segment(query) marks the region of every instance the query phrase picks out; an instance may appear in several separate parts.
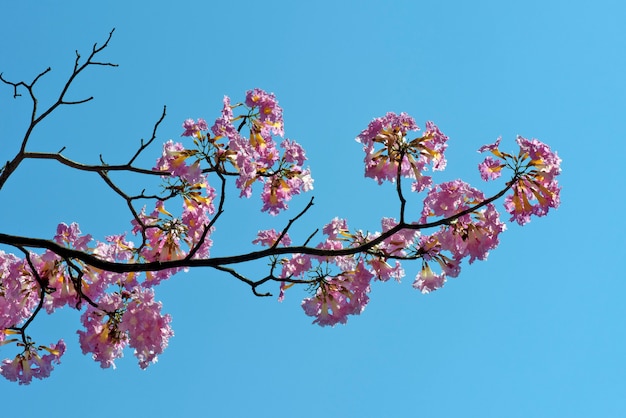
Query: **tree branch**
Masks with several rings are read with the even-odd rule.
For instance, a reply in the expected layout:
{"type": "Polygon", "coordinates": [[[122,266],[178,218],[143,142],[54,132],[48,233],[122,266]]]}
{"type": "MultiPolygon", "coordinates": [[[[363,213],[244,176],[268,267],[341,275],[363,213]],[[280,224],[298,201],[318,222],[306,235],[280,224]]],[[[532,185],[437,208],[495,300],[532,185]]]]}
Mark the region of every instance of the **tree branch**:
{"type": "Polygon", "coordinates": [[[421,230],[450,224],[459,218],[475,211],[502,197],[512,186],[515,182],[515,176],[501,191],[489,198],[477,204],[450,217],[423,224],[414,224],[400,223],[376,237],[358,246],[332,250],[303,246],[275,247],[243,254],[205,259],[186,259],[140,263],[123,263],[106,261],[87,253],[62,246],[52,241],[43,239],[18,236],[0,233],[0,243],[34,248],[47,249],[64,258],[67,257],[80,260],[84,263],[93,267],[112,272],[121,273],[155,271],[173,268],[196,267],[213,267],[237,264],[257,260],[268,257],[289,254],[301,254],[328,257],[346,256],[365,252],[397,233],[404,230],[421,230]]]}
{"type": "Polygon", "coordinates": [[[90,55],[82,65],[79,65],[80,55],[76,51],[76,59],[73,71],[61,91],[56,101],[47,109],[38,116],[37,115],[38,100],[34,93],[34,86],[40,78],[51,70],[51,67],[42,72],[29,84],[22,81],[16,83],[5,80],[0,74],[0,81],[5,83],[14,87],[14,98],[21,96],[17,92],[18,87],[23,87],[29,92],[33,105],[31,115],[31,121],[21,142],[20,150],[11,161],[7,161],[0,174],[0,190],[3,187],[7,180],[25,158],[26,148],[29,139],[35,127],[58,107],[62,105],[71,105],[84,103],[92,99],[92,97],[77,101],[64,101],[65,95],[75,79],[84,69],[91,65],[112,66],[116,68],[117,64],[96,62],[92,61],[95,56],[107,47],[114,31],[113,28],[103,45],[99,47],[95,43],[90,55]]]}

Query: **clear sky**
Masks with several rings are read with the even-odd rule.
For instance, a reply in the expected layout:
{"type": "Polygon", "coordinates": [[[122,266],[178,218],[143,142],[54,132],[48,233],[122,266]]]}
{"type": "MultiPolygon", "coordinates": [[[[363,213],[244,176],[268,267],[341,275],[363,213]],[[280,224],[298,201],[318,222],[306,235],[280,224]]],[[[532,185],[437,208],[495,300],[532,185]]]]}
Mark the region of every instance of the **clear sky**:
{"type": "MultiPolygon", "coordinates": [[[[104,370],[81,352],[77,342],[78,314],[72,310],[41,318],[33,337],[45,344],[65,337],[69,350],[50,378],[24,387],[1,380],[2,416],[77,416],[354,417],[626,417],[625,259],[623,122],[626,109],[626,4],[620,1],[295,1],[104,1],[26,1],[3,4],[0,20],[0,70],[8,80],[29,80],[49,66],[54,70],[40,81],[37,92],[43,103],[55,96],[73,64],[76,48],[85,55],[115,27],[114,37],[102,58],[120,64],[119,68],[95,68],[82,75],[68,96],[77,100],[94,95],[92,103],[61,109],[36,132],[29,149],[53,152],[66,147],[65,156],[89,163],[126,161],[143,138],[148,138],[164,104],[169,112],[159,131],[159,142],[180,138],[182,120],[189,117],[215,120],[225,93],[238,101],[255,86],[275,93],[285,111],[286,135],[305,146],[315,181],[315,205],[293,235],[304,237],[336,216],[345,217],[352,228],[375,230],[382,216],[398,216],[393,190],[363,178],[362,151],[354,139],[370,120],[389,111],[410,113],[422,127],[431,119],[449,136],[448,169],[434,181],[460,178],[483,188],[476,166],[482,160],[476,149],[502,135],[502,149],[515,150],[515,136],[535,137],[552,146],[563,160],[561,208],[524,227],[511,224],[488,261],[465,265],[461,275],[433,294],[423,295],[410,287],[419,265],[404,265],[408,275],[402,283],[374,283],[366,311],[343,326],[319,328],[299,308],[304,291],[289,291],[285,302],[254,297],[246,286],[210,269],[178,275],[157,289],[177,333],[158,363],[140,371],[130,349],[115,370],[104,370]]],[[[83,231],[98,237],[130,230],[128,213],[96,176],[78,175],[55,164],[27,164],[4,186],[0,208],[3,232],[52,238],[57,223],[78,221],[83,231]]],[[[258,198],[240,203],[232,192],[225,222],[217,227],[213,254],[229,255],[247,250],[256,230],[283,225],[289,215],[275,219],[260,213],[258,198]]],[[[11,158],[24,131],[28,100],[13,100],[11,88],[0,86],[0,160],[11,158]]],[[[142,162],[149,167],[161,151],[156,145],[142,162]]],[[[309,197],[292,200],[292,209],[301,210],[309,197]]],[[[125,185],[141,190],[140,178],[124,180],[125,185]]],[[[409,212],[417,219],[421,207],[414,198],[409,212]]],[[[264,263],[244,270],[250,274],[264,271],[264,263]]]]}

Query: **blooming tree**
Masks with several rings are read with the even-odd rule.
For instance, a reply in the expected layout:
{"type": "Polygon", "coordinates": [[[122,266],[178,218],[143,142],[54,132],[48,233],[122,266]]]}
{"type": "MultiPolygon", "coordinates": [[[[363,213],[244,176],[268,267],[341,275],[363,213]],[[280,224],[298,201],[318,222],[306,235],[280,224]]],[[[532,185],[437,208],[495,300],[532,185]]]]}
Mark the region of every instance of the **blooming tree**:
{"type": "Polygon", "coordinates": [[[157,284],[186,269],[204,267],[219,270],[246,284],[256,296],[270,296],[258,289],[264,284],[277,283],[280,301],[294,284],[308,286],[311,294],[302,301],[302,309],[320,326],[334,326],[363,311],[368,302],[372,281],[402,280],[407,262],[417,263],[413,287],[425,294],[441,288],[449,277],[459,276],[462,261],[484,260],[497,245],[505,226],[493,202],[504,197],[504,209],[511,219],[521,225],[559,205],[560,158],[546,145],[535,139],[517,138],[518,151],[511,153],[500,150],[500,139],[477,150],[488,155],[478,166],[482,178],[488,182],[508,173],[501,191],[490,197],[461,180],[436,184],[428,173],[445,169],[447,138],[433,122],[426,122],[424,132],[408,114],[389,113],[373,120],[356,138],[364,150],[365,176],[395,188],[399,204],[398,216],[382,218],[379,232],[369,233],[349,227],[346,219],[334,218],[322,227],[322,238],[313,230],[305,241],[294,244],[288,232],[313,204],[313,198],[279,230],[263,228],[252,242],[264,249],[225,257],[211,257],[212,233],[221,226],[229,186],[237,188],[241,198],[251,198],[259,188],[263,212],[274,215],[287,210],[292,197],[313,190],[313,180],[302,145],[284,138],[283,112],[275,96],[260,89],[249,90],[241,103],[224,96],[222,111],[212,124],[205,119],[184,120],[181,141],[166,141],[153,167],[139,167],[135,161],[155,142],[157,130],[165,115],[165,109],[152,134],[125,163],[89,165],[70,160],[61,153],[31,152],[28,139],[40,123],[59,107],[87,102],[66,100],[66,93],[78,75],[91,66],[116,66],[96,59],[111,40],[112,31],[104,44],[94,46],[86,61],[77,53],[74,69],[55,102],[45,110],[39,109],[34,86],[50,69],[41,72],[31,83],[9,81],[0,73],[0,81],[12,88],[15,99],[27,92],[32,102],[32,117],[17,154],[0,169],[0,190],[25,160],[52,160],[76,170],[96,173],[125,202],[129,211],[132,235],[116,231],[100,240],[82,232],[77,224],[59,224],[53,240],[0,233],[0,242],[17,254],[0,251],[0,347],[17,347],[17,355],[0,362],[0,374],[23,385],[48,376],[67,348],[64,340],[40,346],[27,331],[43,309],[49,314],[64,306],[82,311],[78,340],[83,353],[88,353],[104,368],[112,367],[127,346],[132,347],[142,369],[148,367],[166,347],[172,334],[169,315],[163,314],[154,294],[157,284]],[[129,195],[109,177],[112,172],[131,173],[162,179],[161,193],[129,195]],[[424,195],[420,219],[408,219],[405,212],[408,180],[411,193],[424,195]],[[246,277],[236,267],[260,258],[269,260],[268,271],[261,277],[246,277]]]}

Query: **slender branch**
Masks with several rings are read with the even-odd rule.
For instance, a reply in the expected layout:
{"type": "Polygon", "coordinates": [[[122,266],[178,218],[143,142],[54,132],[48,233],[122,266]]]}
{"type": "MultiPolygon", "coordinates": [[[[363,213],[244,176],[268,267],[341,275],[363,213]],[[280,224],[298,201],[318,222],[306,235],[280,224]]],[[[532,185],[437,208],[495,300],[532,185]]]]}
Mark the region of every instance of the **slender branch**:
{"type": "Polygon", "coordinates": [[[286,234],[293,223],[306,213],[313,205],[314,196],[313,198],[312,196],[309,202],[306,206],[298,215],[291,219],[290,219],[288,223],[274,243],[271,248],[276,248],[282,239],[286,234]]]}
{"type": "Polygon", "coordinates": [[[402,162],[405,156],[406,151],[403,148],[400,152],[400,156],[398,164],[398,168],[396,178],[396,189],[400,203],[400,214],[399,221],[401,224],[405,222],[405,216],[404,218],[405,212],[406,200],[403,195],[401,182],[402,178],[401,172],[402,170],[402,162]]]}
{"type": "Polygon", "coordinates": [[[26,249],[21,246],[15,246],[24,253],[32,274],[39,286],[40,290],[40,297],[39,302],[37,306],[30,316],[22,326],[14,329],[20,331],[24,344],[27,344],[25,333],[25,331],[35,318],[41,310],[43,306],[45,296],[47,287],[47,283],[41,278],[36,269],[31,259],[30,254],[26,249]]]}
{"type": "Polygon", "coordinates": [[[205,225],[203,232],[199,240],[190,251],[188,255],[185,258],[185,260],[190,260],[197,252],[203,244],[206,237],[213,226],[224,212],[224,208],[226,192],[226,180],[224,176],[219,172],[221,171],[216,171],[221,183],[220,190],[220,196],[219,200],[218,207],[216,214],[207,225],[205,225]]]}
{"type": "Polygon", "coordinates": [[[0,74],[0,81],[5,83],[14,87],[14,98],[19,96],[17,92],[18,87],[24,87],[28,92],[32,102],[31,120],[22,140],[20,149],[13,159],[7,162],[0,173],[0,190],[8,179],[21,163],[25,159],[26,147],[30,137],[35,127],[58,107],[62,105],[71,105],[85,103],[94,97],[76,101],[65,101],[65,95],[76,78],[84,69],[91,65],[109,66],[116,67],[117,64],[98,62],[92,60],[96,55],[107,47],[114,31],[113,29],[102,46],[98,47],[95,43],[91,53],[83,64],[79,66],[80,55],[76,51],[76,60],[73,70],[61,91],[56,101],[47,109],[37,116],[38,100],[34,93],[34,87],[38,80],[52,69],[48,68],[42,72],[29,84],[22,81],[17,83],[12,82],[5,80],[0,74]]]}
{"type": "Polygon", "coordinates": [[[59,153],[26,152],[24,154],[24,159],[32,159],[55,160],[66,166],[82,171],[95,172],[122,171],[142,174],[160,176],[169,176],[171,173],[135,167],[130,164],[112,165],[91,165],[79,163],[68,158],[59,153]]]}
{"type": "Polygon", "coordinates": [[[140,147],[134,155],[127,164],[127,166],[131,166],[134,161],[156,138],[157,129],[166,116],[166,106],[164,106],[163,111],[161,116],[154,126],[151,138],[146,142],[144,143],[143,138],[141,141],[140,147]]]}
{"type": "Polygon", "coordinates": [[[234,270],[233,269],[218,265],[212,267],[216,269],[230,274],[234,277],[250,286],[253,292],[256,296],[263,297],[272,296],[270,292],[261,294],[256,291],[256,287],[265,281],[256,282],[252,281],[253,280],[248,279],[234,270]]]}

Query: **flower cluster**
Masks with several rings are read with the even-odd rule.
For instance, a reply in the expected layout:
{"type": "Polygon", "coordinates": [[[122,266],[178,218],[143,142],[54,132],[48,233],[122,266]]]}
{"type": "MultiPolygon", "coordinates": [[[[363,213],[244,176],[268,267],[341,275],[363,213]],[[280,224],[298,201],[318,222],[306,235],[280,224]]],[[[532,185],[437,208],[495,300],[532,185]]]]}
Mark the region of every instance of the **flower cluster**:
{"type": "Polygon", "coordinates": [[[423,174],[431,164],[433,170],[443,170],[447,164],[444,155],[447,144],[448,137],[443,134],[435,124],[430,121],[426,123],[426,132],[421,136],[411,140],[406,137],[410,131],[420,131],[414,119],[405,113],[399,115],[390,112],[383,117],[377,118],[370,122],[367,128],[360,133],[356,140],[362,144],[365,152],[365,176],[375,179],[381,185],[385,180],[393,182],[400,176],[411,178],[415,180],[412,186],[413,191],[422,191],[431,184],[432,178],[423,174]]]}
{"type": "Polygon", "coordinates": [[[222,115],[217,118],[211,129],[215,137],[209,139],[212,145],[219,150],[216,154],[223,160],[228,161],[237,172],[236,186],[240,189],[240,197],[251,197],[254,182],[260,182],[263,186],[261,197],[263,204],[262,210],[274,215],[288,208],[287,203],[293,196],[313,189],[313,180],[309,169],[303,168],[306,158],[303,148],[293,140],[285,139],[280,142],[280,149],[274,140],[273,135],[284,136],[283,112],[274,95],[255,88],[246,94],[245,104],[232,105],[229,97],[224,97],[222,115]],[[247,107],[247,114],[235,116],[233,110],[241,106],[247,107]],[[249,136],[245,139],[239,131],[246,123],[249,127],[249,136]],[[218,141],[224,137],[227,141],[224,145],[218,141]],[[239,127],[235,128],[234,122],[241,120],[239,127]]]}
{"type": "Polygon", "coordinates": [[[497,160],[489,155],[479,166],[479,170],[483,179],[488,180],[494,179],[500,176],[502,168],[508,167],[514,170],[515,176],[511,186],[513,193],[505,197],[505,209],[512,215],[510,221],[514,220],[521,225],[528,223],[531,215],[540,216],[546,215],[550,208],[557,208],[560,203],[560,188],[556,179],[561,171],[560,167],[561,159],[545,144],[535,139],[529,140],[518,135],[517,140],[520,150],[517,155],[513,155],[499,151],[500,137],[495,143],[481,147],[478,152],[489,151],[499,159],[497,160]]]}
{"type": "Polygon", "coordinates": [[[0,374],[10,381],[16,381],[20,384],[30,384],[33,378],[42,379],[47,378],[54,368],[53,363],[60,364],[60,358],[65,352],[66,346],[63,340],[59,340],[56,344],[52,344],[49,346],[36,346],[29,342],[25,344],[18,342],[18,346],[25,347],[23,352],[17,355],[13,360],[5,359],[0,365],[0,374]],[[44,351],[48,353],[41,356],[38,352],[44,351]]]}
{"type": "Polygon", "coordinates": [[[313,322],[323,326],[347,322],[347,316],[361,313],[365,307],[369,300],[368,294],[370,290],[370,282],[373,276],[361,261],[354,270],[346,271],[334,277],[327,277],[321,280],[314,296],[305,299],[302,303],[302,307],[307,315],[312,316],[316,318],[313,322]]]}
{"type": "Polygon", "coordinates": [[[135,355],[138,359],[140,367],[144,370],[149,364],[157,361],[157,357],[167,346],[170,337],[174,334],[169,324],[171,320],[170,315],[161,315],[161,303],[154,301],[154,291],[150,289],[134,288],[129,291],[125,291],[104,295],[99,302],[99,308],[89,306],[80,319],[86,329],[77,331],[81,348],[84,354],[91,353],[94,360],[99,361],[102,368],[115,367],[114,360],[122,356],[124,348],[128,345],[135,349],[135,355]]]}
{"type": "Polygon", "coordinates": [[[425,224],[433,217],[451,220],[440,226],[439,230],[430,235],[422,236],[420,240],[419,252],[423,260],[423,266],[414,283],[415,287],[424,293],[428,293],[443,286],[447,276],[457,277],[460,271],[460,263],[464,258],[469,257],[469,263],[473,263],[476,259],[485,260],[491,250],[496,248],[499,243],[499,234],[505,230],[506,226],[500,221],[498,212],[493,204],[488,204],[480,208],[476,207],[486,199],[483,193],[460,180],[456,180],[438,185],[429,191],[425,199],[420,223],[425,224]],[[429,266],[428,261],[436,261],[442,269],[442,274],[435,274],[429,266]]]}

